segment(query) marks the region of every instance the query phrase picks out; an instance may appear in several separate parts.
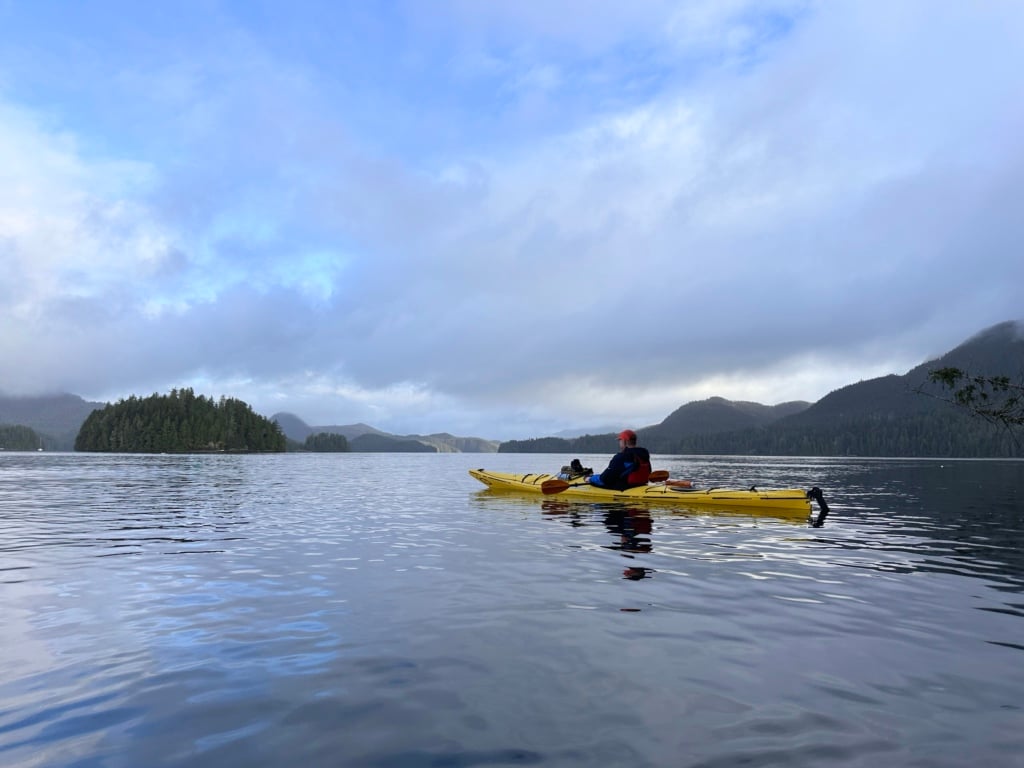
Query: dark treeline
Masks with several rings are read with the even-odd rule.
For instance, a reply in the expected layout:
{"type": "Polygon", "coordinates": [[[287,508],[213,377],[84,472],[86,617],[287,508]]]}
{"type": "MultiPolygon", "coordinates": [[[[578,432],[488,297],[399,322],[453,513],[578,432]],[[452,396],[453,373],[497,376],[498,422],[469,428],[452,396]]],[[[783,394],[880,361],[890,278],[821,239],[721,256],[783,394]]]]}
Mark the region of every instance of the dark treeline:
{"type": "Polygon", "coordinates": [[[334,433],[320,432],[307,437],[302,446],[302,449],[311,452],[349,452],[349,445],[347,439],[344,435],[334,433]]]}
{"type": "Polygon", "coordinates": [[[846,423],[838,422],[828,426],[795,426],[779,424],[736,432],[690,436],[660,450],[666,453],[724,455],[856,456],[972,458],[1006,458],[1024,455],[1016,440],[1009,432],[963,414],[948,413],[940,414],[933,413],[890,418],[880,416],[846,423]]]}
{"type": "Polygon", "coordinates": [[[28,427],[16,425],[0,425],[0,449],[19,451],[34,451],[43,446],[40,435],[28,427]]]}
{"type": "MultiPolygon", "coordinates": [[[[653,452],[668,454],[812,456],[846,456],[1005,458],[1024,456],[1024,449],[1010,432],[963,413],[947,410],[896,417],[877,416],[846,421],[839,418],[828,425],[795,426],[781,422],[762,427],[734,431],[676,437],[660,436],[645,440],[644,430],[639,430],[640,443],[653,452]]],[[[501,443],[499,453],[564,453],[569,454],[614,453],[617,444],[614,435],[586,436],[566,440],[552,437],[501,443]]]]}
{"type": "MultiPolygon", "coordinates": [[[[586,435],[574,438],[545,437],[523,440],[514,440],[503,442],[499,445],[498,453],[571,453],[575,454],[617,452],[617,440],[614,434],[604,435],[586,435]]],[[[641,430],[640,435],[642,442],[643,434],[641,430]]]]}
{"type": "Polygon", "coordinates": [[[76,451],[149,453],[154,452],[195,452],[218,451],[255,452],[280,452],[285,450],[285,438],[277,424],[255,413],[248,404],[236,399],[223,397],[218,401],[194,393],[191,388],[171,391],[169,395],[154,394],[145,398],[131,397],[92,412],[85,420],[76,438],[74,447],[76,451]]]}
{"type": "Polygon", "coordinates": [[[437,452],[436,448],[412,439],[405,439],[387,435],[371,434],[365,434],[355,437],[350,443],[350,450],[357,452],[437,452]]]}

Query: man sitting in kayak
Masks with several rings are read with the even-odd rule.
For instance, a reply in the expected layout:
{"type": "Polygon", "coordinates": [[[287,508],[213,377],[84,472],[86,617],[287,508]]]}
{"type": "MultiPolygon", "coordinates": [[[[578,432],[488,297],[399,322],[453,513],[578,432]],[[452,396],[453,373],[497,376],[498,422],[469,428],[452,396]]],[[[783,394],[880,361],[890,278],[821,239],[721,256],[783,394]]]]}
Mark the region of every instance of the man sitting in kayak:
{"type": "Polygon", "coordinates": [[[637,446],[637,436],[634,431],[627,429],[618,434],[620,452],[613,456],[607,468],[602,473],[591,475],[587,481],[593,485],[621,491],[632,487],[646,485],[651,473],[650,455],[647,449],[637,446]]]}

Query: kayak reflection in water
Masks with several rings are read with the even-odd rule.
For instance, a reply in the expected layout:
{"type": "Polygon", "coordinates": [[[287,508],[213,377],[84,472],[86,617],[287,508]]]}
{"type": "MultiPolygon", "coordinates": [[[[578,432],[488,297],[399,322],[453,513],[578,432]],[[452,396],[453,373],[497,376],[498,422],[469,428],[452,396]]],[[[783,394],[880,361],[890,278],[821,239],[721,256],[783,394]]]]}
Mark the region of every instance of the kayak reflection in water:
{"type": "MultiPolygon", "coordinates": [[[[653,526],[651,517],[648,510],[635,508],[620,507],[607,510],[603,523],[618,540],[608,548],[620,550],[623,557],[634,559],[637,554],[650,553],[653,548],[650,536],[653,526]]],[[[625,579],[638,580],[653,574],[654,569],[638,566],[629,566],[622,572],[625,579]]]]}
{"type": "Polygon", "coordinates": [[[542,514],[555,516],[565,518],[565,520],[571,527],[582,527],[586,524],[579,512],[579,507],[568,502],[545,499],[541,504],[542,514]]]}
{"type": "Polygon", "coordinates": [[[619,549],[627,553],[648,553],[652,551],[652,546],[650,536],[653,527],[650,515],[647,510],[632,508],[612,509],[606,513],[604,522],[609,531],[618,535],[618,543],[610,546],[614,549],[619,549]]]}

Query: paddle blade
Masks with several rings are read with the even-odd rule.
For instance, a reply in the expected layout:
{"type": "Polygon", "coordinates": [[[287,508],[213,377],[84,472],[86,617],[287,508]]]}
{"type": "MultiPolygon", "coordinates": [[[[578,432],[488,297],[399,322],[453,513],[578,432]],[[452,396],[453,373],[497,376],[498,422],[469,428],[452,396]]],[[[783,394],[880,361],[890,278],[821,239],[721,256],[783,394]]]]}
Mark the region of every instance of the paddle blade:
{"type": "Polygon", "coordinates": [[[570,483],[566,481],[558,479],[551,479],[541,483],[541,490],[543,494],[548,495],[559,493],[571,487],[570,483]]]}
{"type": "Polygon", "coordinates": [[[668,480],[670,475],[669,471],[663,470],[657,470],[651,472],[649,477],[648,482],[660,482],[668,480]]]}

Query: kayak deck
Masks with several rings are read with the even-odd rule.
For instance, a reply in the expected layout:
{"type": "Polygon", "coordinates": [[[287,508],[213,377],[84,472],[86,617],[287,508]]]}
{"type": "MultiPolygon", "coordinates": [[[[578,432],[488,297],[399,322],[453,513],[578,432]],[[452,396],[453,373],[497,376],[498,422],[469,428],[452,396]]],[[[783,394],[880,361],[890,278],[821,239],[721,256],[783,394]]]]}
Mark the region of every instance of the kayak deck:
{"type": "MultiPolygon", "coordinates": [[[[749,511],[759,511],[788,516],[809,516],[812,512],[811,500],[813,493],[798,489],[773,489],[769,490],[712,488],[708,489],[697,489],[675,486],[664,483],[650,484],[620,491],[597,487],[577,480],[558,493],[557,497],[625,502],[641,501],[684,507],[713,507],[749,511]]],[[[542,483],[560,478],[550,474],[520,474],[490,471],[482,469],[469,470],[470,475],[492,490],[540,495],[544,493],[542,483]]]]}

